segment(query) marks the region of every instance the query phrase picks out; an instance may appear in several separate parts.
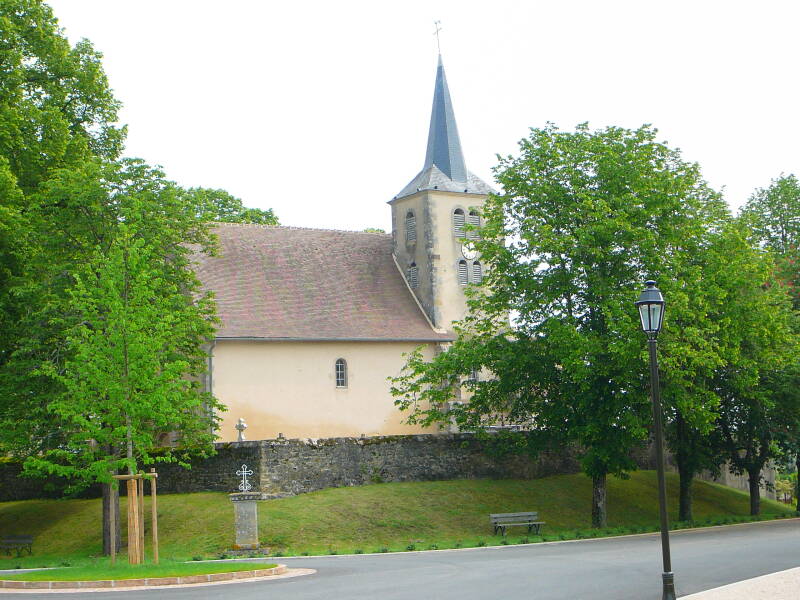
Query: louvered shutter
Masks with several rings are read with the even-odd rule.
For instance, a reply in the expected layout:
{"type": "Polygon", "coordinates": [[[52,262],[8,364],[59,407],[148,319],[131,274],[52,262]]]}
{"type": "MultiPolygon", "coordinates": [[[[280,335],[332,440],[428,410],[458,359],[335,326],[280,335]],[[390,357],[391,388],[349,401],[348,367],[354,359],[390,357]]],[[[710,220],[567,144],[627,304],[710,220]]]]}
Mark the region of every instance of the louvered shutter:
{"type": "Polygon", "coordinates": [[[414,263],[408,268],[408,276],[409,286],[412,288],[416,288],[418,285],[418,268],[414,263]]]}
{"type": "MultiPolygon", "coordinates": [[[[472,226],[476,228],[480,226],[480,218],[479,214],[475,211],[470,211],[468,219],[468,223],[472,226]]],[[[478,229],[471,229],[468,233],[468,239],[479,239],[480,235],[478,229]]]]}
{"type": "Polygon", "coordinates": [[[414,214],[411,212],[409,212],[406,217],[406,241],[409,242],[416,241],[417,237],[416,228],[416,222],[414,214]]]}
{"type": "Polygon", "coordinates": [[[468,268],[466,260],[460,260],[458,263],[458,281],[460,285],[467,285],[468,281],[468,268]]]}
{"type": "Polygon", "coordinates": [[[480,262],[475,261],[472,268],[473,274],[473,283],[480,284],[482,280],[482,268],[480,262]]]}
{"type": "Polygon", "coordinates": [[[454,235],[457,237],[464,237],[464,233],[465,217],[463,210],[459,209],[456,209],[453,214],[453,219],[454,235]]]}

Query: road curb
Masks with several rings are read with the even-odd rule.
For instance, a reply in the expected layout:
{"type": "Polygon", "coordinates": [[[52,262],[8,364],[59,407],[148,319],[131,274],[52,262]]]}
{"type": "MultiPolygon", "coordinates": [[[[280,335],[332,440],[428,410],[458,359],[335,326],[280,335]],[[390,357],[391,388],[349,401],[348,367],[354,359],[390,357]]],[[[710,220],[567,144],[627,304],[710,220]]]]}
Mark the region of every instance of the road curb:
{"type": "Polygon", "coordinates": [[[317,572],[312,569],[289,569],[284,563],[272,568],[188,576],[86,581],[36,581],[0,580],[0,593],[4,592],[15,593],[23,591],[32,592],[61,592],[122,591],[146,589],[158,589],[248,582],[299,576],[317,572]]]}

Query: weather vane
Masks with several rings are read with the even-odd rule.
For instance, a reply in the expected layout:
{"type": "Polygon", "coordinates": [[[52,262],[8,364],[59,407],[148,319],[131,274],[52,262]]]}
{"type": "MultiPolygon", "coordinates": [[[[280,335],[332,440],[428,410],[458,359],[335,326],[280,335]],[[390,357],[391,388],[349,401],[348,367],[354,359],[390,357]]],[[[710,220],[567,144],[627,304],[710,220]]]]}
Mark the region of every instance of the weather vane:
{"type": "Polygon", "coordinates": [[[437,21],[434,21],[435,26],[435,30],[434,35],[436,36],[437,42],[437,49],[439,54],[441,54],[440,42],[439,33],[442,30],[441,25],[441,21],[439,20],[435,20],[437,21]]]}

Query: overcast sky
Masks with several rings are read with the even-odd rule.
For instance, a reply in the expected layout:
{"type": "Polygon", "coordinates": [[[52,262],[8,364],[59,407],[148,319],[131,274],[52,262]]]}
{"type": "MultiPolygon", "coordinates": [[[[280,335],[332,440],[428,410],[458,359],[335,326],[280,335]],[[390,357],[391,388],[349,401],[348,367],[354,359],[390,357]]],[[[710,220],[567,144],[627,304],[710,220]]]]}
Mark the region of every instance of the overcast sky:
{"type": "Polygon", "coordinates": [[[424,160],[437,53],[433,21],[442,20],[441,48],[468,169],[491,184],[496,155],[515,153],[518,140],[550,120],[566,130],[585,120],[593,127],[655,125],[664,140],[701,165],[706,177],[735,208],[781,173],[800,173],[797,28],[800,21],[800,3],[793,1],[509,1],[273,2],[250,0],[51,0],[51,6],[72,42],[87,36],[104,55],[104,66],[117,97],[125,104],[120,119],[130,127],[126,153],[163,166],[168,177],[185,186],[220,187],[243,199],[246,205],[274,209],[284,225],[358,230],[367,227],[391,228],[389,208],[386,204],[420,169],[424,160]]]}

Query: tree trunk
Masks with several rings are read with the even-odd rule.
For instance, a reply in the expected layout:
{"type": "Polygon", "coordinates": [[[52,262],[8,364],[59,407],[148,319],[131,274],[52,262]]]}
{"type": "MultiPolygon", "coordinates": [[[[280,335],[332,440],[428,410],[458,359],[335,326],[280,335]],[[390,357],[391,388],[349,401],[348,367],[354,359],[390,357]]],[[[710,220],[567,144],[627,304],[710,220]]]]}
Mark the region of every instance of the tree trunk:
{"type": "Polygon", "coordinates": [[[121,531],[119,513],[119,493],[118,488],[114,488],[109,484],[102,484],[102,490],[103,498],[102,502],[103,540],[103,554],[107,556],[111,555],[110,533],[111,535],[110,508],[112,501],[117,508],[114,512],[115,519],[114,520],[116,551],[119,552],[121,548],[121,531]]]}
{"type": "Polygon", "coordinates": [[[760,514],[760,485],[759,487],[761,470],[757,468],[755,469],[748,469],[750,502],[750,514],[754,516],[760,514]]]}
{"type": "Polygon", "coordinates": [[[680,464],[678,465],[679,475],[679,516],[677,520],[687,522],[693,521],[692,506],[692,494],[693,474],[689,468],[682,468],[680,464]]]}
{"type": "Polygon", "coordinates": [[[800,514],[800,451],[796,456],[797,477],[796,484],[795,495],[797,502],[796,509],[800,514]]]}
{"type": "Polygon", "coordinates": [[[592,527],[597,528],[604,528],[607,526],[606,487],[606,474],[592,476],[592,527]]]}

